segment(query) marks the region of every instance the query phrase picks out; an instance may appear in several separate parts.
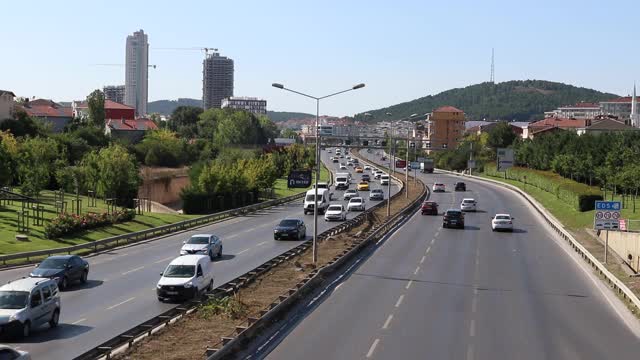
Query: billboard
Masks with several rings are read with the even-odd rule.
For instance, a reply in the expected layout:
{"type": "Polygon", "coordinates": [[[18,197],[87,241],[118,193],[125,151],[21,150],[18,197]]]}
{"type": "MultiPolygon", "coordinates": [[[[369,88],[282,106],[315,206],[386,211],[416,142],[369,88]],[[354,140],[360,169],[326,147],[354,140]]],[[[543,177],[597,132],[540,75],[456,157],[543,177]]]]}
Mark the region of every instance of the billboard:
{"type": "Polygon", "coordinates": [[[397,159],[395,163],[395,167],[398,168],[405,168],[406,166],[406,160],[403,160],[397,159]]]}
{"type": "Polygon", "coordinates": [[[503,148],[497,148],[497,171],[504,171],[507,169],[512,167],[514,163],[514,153],[513,149],[503,148]]]}
{"type": "Polygon", "coordinates": [[[289,188],[307,188],[311,186],[312,180],[312,174],[310,170],[292,170],[288,176],[288,180],[287,183],[289,188]]]}

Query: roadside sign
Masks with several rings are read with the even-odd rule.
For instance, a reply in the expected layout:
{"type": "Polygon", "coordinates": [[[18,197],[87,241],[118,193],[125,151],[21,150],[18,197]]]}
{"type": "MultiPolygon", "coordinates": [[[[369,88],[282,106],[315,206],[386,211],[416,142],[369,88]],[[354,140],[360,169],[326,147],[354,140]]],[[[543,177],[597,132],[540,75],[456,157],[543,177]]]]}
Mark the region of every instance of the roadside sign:
{"type": "Polygon", "coordinates": [[[476,168],[476,164],[475,160],[468,160],[467,164],[467,168],[470,169],[474,169],[476,168]]]}
{"type": "Polygon", "coordinates": [[[417,160],[417,162],[421,162],[419,163],[425,162],[426,158],[424,157],[418,157],[417,160]]]}
{"type": "MultiPolygon", "coordinates": [[[[622,220],[620,220],[621,202],[619,201],[595,201],[594,225],[594,229],[603,230],[617,230],[621,228],[620,224],[622,220]]],[[[626,229],[626,223],[625,226],[626,229]]]]}
{"type": "Polygon", "coordinates": [[[288,176],[288,188],[306,188],[311,186],[312,180],[312,175],[310,170],[306,170],[302,171],[292,170],[288,176]]]}
{"type": "Polygon", "coordinates": [[[411,162],[410,165],[412,169],[419,169],[420,167],[420,162],[411,162]]]}
{"type": "Polygon", "coordinates": [[[624,219],[619,219],[619,229],[622,231],[627,231],[626,220],[624,219]]]}
{"type": "Polygon", "coordinates": [[[503,148],[497,148],[497,171],[504,171],[507,169],[512,167],[514,162],[514,153],[513,149],[503,148]]]}

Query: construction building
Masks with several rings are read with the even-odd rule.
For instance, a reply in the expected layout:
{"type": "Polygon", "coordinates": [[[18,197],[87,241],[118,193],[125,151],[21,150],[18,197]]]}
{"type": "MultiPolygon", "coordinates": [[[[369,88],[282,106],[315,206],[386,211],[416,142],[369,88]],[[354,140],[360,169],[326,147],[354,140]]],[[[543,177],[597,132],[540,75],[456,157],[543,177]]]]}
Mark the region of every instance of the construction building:
{"type": "Polygon", "coordinates": [[[204,109],[215,108],[221,108],[223,99],[233,97],[234,83],[234,63],[232,59],[221,56],[219,53],[216,52],[208,54],[203,62],[203,101],[204,109]]]}

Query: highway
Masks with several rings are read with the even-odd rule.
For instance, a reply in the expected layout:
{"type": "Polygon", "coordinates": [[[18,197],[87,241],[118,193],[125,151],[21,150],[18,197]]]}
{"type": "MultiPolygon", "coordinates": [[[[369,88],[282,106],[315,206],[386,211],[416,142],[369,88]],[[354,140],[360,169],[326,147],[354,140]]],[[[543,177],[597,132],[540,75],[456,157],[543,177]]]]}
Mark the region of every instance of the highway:
{"type": "MultiPolygon", "coordinates": [[[[30,352],[33,359],[60,360],[71,359],[132,327],[178,305],[159,302],[156,297],[155,288],[160,273],[172,259],[178,256],[182,242],[195,233],[215,233],[223,239],[223,258],[214,261],[215,286],[219,286],[284,252],[298,245],[300,241],[274,241],[272,229],[282,219],[288,217],[303,218],[307,226],[307,240],[313,235],[313,214],[303,215],[301,200],[240,217],[233,218],[203,227],[136,245],[117,249],[87,258],[90,264],[89,282],[85,285],[75,285],[62,293],[61,302],[62,309],[59,328],[50,329],[46,326],[34,332],[31,337],[10,344],[16,348],[30,352]]],[[[31,267],[0,271],[0,284],[29,274],[31,267]]],[[[319,234],[341,222],[327,222],[319,215],[319,234]]],[[[331,171],[336,171],[336,165],[328,160],[331,155],[323,152],[323,161],[331,171]]],[[[342,191],[334,191],[334,202],[342,202],[342,191]]],[[[367,206],[371,206],[368,194],[364,194],[367,206]]],[[[348,218],[355,217],[354,213],[349,213],[348,218]]],[[[380,185],[373,182],[372,189],[380,185]]],[[[399,188],[393,185],[394,194],[399,188]]],[[[355,173],[354,178],[360,179],[355,173]]]]}
{"type": "Polygon", "coordinates": [[[464,359],[468,360],[481,359],[637,359],[640,354],[639,323],[607,287],[603,285],[568,247],[547,230],[542,219],[529,208],[520,196],[496,186],[467,179],[467,192],[452,192],[452,186],[460,177],[437,173],[418,175],[429,186],[436,180],[446,183],[447,192],[431,194],[431,199],[439,203],[441,211],[458,206],[463,197],[474,197],[478,202],[479,212],[467,214],[465,230],[443,229],[441,216],[415,215],[385,242],[345,280],[333,288],[318,306],[301,316],[302,320],[283,331],[284,335],[267,348],[272,352],[258,356],[270,359],[464,359]],[[515,217],[513,233],[492,233],[489,218],[497,212],[506,212],[515,217]]]}

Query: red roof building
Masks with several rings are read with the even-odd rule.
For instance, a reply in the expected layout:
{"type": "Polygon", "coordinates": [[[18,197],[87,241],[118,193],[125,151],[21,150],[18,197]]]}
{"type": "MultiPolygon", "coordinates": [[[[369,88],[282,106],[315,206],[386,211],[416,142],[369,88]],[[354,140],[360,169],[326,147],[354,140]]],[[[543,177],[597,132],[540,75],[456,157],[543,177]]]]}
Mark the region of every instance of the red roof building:
{"type": "MultiPolygon", "coordinates": [[[[111,100],[105,99],[105,119],[124,119],[131,120],[135,119],[135,108],[122,104],[116,102],[111,100]]],[[[86,101],[79,102],[73,102],[73,113],[75,117],[82,118],[86,118],[89,114],[88,109],[88,105],[86,101]]]]}
{"type": "Polygon", "coordinates": [[[463,111],[459,109],[452,106],[443,106],[433,110],[433,113],[443,112],[450,113],[463,113],[463,111]]]}
{"type": "Polygon", "coordinates": [[[543,131],[546,131],[553,128],[577,131],[577,129],[584,128],[588,120],[586,119],[575,119],[567,118],[554,117],[550,118],[545,118],[545,119],[530,123],[523,131],[523,138],[533,138],[534,135],[543,131]]]}
{"type": "Polygon", "coordinates": [[[139,118],[134,120],[124,119],[107,119],[105,126],[105,134],[109,135],[112,137],[127,140],[133,143],[139,142],[144,136],[145,132],[158,129],[157,125],[150,119],[144,118],[139,118]]]}
{"type": "Polygon", "coordinates": [[[44,122],[50,124],[52,132],[62,132],[65,126],[73,117],[72,107],[65,107],[51,100],[45,99],[35,99],[37,100],[28,101],[21,105],[15,107],[24,110],[29,116],[39,118],[44,122]]]}

